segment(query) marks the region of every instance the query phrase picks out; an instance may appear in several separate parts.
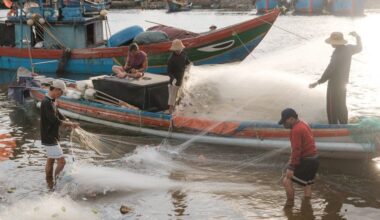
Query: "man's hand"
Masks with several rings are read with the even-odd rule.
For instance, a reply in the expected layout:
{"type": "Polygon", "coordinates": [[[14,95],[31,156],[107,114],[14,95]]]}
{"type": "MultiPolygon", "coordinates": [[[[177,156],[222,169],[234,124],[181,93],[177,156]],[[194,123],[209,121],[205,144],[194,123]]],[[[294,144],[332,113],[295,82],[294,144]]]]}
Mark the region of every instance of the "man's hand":
{"type": "Polygon", "coordinates": [[[309,88],[315,88],[318,84],[318,82],[313,83],[309,84],[309,88]]]}
{"type": "Polygon", "coordinates": [[[64,121],[63,125],[68,128],[74,129],[78,127],[79,127],[79,123],[69,121],[69,120],[65,121],[64,121]]]}
{"type": "Polygon", "coordinates": [[[359,37],[359,35],[354,31],[353,31],[348,34],[354,37],[359,37]]]}
{"type": "Polygon", "coordinates": [[[289,169],[287,169],[286,174],[286,178],[291,179],[294,175],[294,171],[289,169]]]}

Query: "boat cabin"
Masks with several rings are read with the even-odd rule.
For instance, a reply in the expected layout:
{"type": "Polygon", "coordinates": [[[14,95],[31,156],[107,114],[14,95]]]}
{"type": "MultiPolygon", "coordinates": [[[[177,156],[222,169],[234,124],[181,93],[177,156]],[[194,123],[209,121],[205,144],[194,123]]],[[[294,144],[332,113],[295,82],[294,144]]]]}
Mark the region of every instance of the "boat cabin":
{"type": "Polygon", "coordinates": [[[169,77],[164,75],[145,73],[143,77],[139,79],[129,78],[120,79],[116,77],[111,76],[102,78],[94,79],[92,81],[95,90],[100,92],[97,98],[106,101],[110,101],[109,96],[125,102],[136,107],[141,110],[155,112],[163,111],[168,109],[168,100],[169,96],[168,91],[169,77]]]}
{"type": "Polygon", "coordinates": [[[104,16],[100,15],[100,10],[95,13],[92,8],[88,13],[84,4],[80,4],[80,0],[61,1],[63,0],[54,1],[50,0],[42,1],[32,1],[18,0],[12,2],[12,8],[8,14],[7,19],[0,21],[0,31],[5,31],[10,34],[0,34],[0,46],[11,46],[19,48],[25,48],[29,47],[38,48],[54,49],[71,48],[69,49],[98,47],[105,45],[103,26],[104,16]]]}

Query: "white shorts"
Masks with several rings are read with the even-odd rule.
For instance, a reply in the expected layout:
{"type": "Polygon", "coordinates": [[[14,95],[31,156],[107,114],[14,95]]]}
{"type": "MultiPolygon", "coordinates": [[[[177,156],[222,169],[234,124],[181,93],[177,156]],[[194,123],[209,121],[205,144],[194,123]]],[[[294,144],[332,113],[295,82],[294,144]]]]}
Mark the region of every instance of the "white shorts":
{"type": "Polygon", "coordinates": [[[45,148],[47,155],[47,157],[52,159],[56,159],[60,158],[64,156],[63,153],[62,149],[59,144],[55,145],[43,145],[44,149],[45,148]]]}
{"type": "Polygon", "coordinates": [[[173,106],[175,105],[176,100],[178,92],[180,87],[173,85],[170,84],[168,85],[169,93],[168,105],[173,106]]]}

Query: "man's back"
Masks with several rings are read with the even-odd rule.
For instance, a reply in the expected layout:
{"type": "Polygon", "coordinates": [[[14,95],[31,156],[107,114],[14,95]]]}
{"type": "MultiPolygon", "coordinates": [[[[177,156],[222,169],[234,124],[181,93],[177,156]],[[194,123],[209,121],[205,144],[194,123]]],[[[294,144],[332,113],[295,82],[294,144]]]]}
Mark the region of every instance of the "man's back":
{"type": "Polygon", "coordinates": [[[291,130],[290,137],[292,152],[290,165],[295,166],[299,164],[301,158],[317,155],[317,150],[315,144],[314,138],[312,132],[310,128],[306,123],[302,121],[299,121],[295,124],[294,124],[291,130]]]}

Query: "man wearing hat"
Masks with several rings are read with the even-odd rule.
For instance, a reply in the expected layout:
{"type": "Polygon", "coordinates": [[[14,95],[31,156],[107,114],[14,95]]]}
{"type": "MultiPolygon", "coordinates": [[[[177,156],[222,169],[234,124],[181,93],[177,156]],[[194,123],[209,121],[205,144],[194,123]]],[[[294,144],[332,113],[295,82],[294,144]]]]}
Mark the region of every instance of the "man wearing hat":
{"type": "Polygon", "coordinates": [[[318,153],[315,144],[314,138],[310,128],[304,121],[298,119],[298,115],[294,109],[289,108],[282,110],[280,124],[286,128],[291,129],[290,133],[291,151],[291,156],[286,169],[286,174],[283,180],[283,182],[286,192],[287,197],[286,206],[294,206],[294,193],[293,182],[294,182],[304,187],[304,195],[305,199],[310,199],[311,195],[311,186],[314,182],[314,179],[319,166],[318,153]]]}
{"type": "Polygon", "coordinates": [[[65,159],[64,159],[62,150],[59,144],[59,127],[62,125],[66,127],[73,128],[79,126],[75,123],[71,122],[62,115],[59,111],[56,104],[55,100],[61,96],[66,91],[66,87],[65,83],[61,80],[54,80],[52,84],[49,89],[49,91],[41,103],[41,118],[40,122],[41,138],[41,144],[45,147],[47,154],[47,162],[45,168],[46,176],[46,180],[50,189],[52,189],[54,184],[53,174],[54,164],[57,159],[57,166],[54,173],[54,177],[56,178],[64,168],[65,164],[65,159]]]}
{"type": "Polygon", "coordinates": [[[186,68],[190,63],[190,61],[187,55],[184,50],[185,47],[180,39],[175,39],[172,43],[170,50],[173,51],[173,52],[169,58],[167,64],[167,72],[170,78],[170,82],[168,86],[169,90],[169,98],[168,102],[169,108],[169,113],[171,114],[173,113],[176,100],[178,92],[179,89],[182,84],[183,79],[186,68]]]}
{"type": "Polygon", "coordinates": [[[351,32],[350,35],[356,37],[356,45],[347,45],[346,46],[347,42],[344,38],[343,34],[339,32],[333,32],[329,38],[325,42],[331,45],[335,49],[333,53],[329,64],[322,76],[319,80],[309,85],[310,88],[314,88],[318,85],[328,81],[327,94],[327,113],[329,124],[348,124],[348,112],[346,104],[346,85],[349,81],[349,77],[351,62],[352,55],[359,53],[362,49],[362,45],[360,36],[355,32],[351,32]]]}

